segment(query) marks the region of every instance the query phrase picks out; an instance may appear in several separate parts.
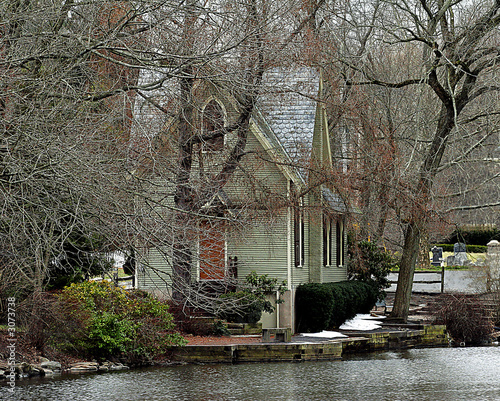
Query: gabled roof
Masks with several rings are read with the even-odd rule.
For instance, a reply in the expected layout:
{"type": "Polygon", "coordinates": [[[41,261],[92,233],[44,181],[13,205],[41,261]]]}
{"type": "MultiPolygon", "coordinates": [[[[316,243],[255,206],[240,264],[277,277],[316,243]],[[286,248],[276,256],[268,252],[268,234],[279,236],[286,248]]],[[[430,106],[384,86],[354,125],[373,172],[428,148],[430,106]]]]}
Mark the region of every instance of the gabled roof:
{"type": "MultiPolygon", "coordinates": [[[[264,74],[262,90],[251,119],[266,142],[265,148],[273,153],[280,166],[296,184],[305,184],[308,179],[307,168],[311,166],[311,160],[315,147],[317,159],[328,160],[321,153],[329,146],[328,133],[325,111],[320,107],[321,74],[316,68],[306,67],[284,68],[271,69],[264,74]]],[[[135,104],[134,111],[136,117],[131,136],[133,140],[139,138],[150,140],[157,134],[168,129],[169,116],[166,116],[143,98],[138,98],[135,104]]],[[[171,84],[159,87],[147,94],[162,107],[174,111],[176,86],[171,84]]],[[[322,188],[322,200],[337,212],[346,212],[346,206],[339,196],[329,189],[322,188]]],[[[151,84],[162,77],[157,73],[146,72],[140,75],[141,84],[151,84]]],[[[212,207],[214,201],[224,203],[225,194],[220,193],[204,207],[212,207]]]]}
{"type": "MultiPolygon", "coordinates": [[[[317,69],[308,67],[301,67],[293,69],[272,69],[263,76],[264,90],[257,103],[257,109],[254,113],[254,119],[268,139],[271,144],[275,143],[275,149],[285,154],[284,156],[299,174],[297,174],[302,182],[308,181],[307,166],[311,166],[311,161],[314,156],[317,162],[331,165],[331,157],[329,145],[328,132],[325,112],[320,104],[321,76],[317,69]]],[[[342,213],[347,211],[346,206],[340,196],[321,184],[321,197],[331,210],[342,213]]]]}
{"type": "Polygon", "coordinates": [[[274,69],[269,71],[264,75],[263,80],[265,91],[261,94],[257,103],[257,107],[275,136],[283,147],[293,163],[303,164],[310,159],[315,123],[320,76],[316,69],[307,67],[301,67],[294,69],[274,69]]]}

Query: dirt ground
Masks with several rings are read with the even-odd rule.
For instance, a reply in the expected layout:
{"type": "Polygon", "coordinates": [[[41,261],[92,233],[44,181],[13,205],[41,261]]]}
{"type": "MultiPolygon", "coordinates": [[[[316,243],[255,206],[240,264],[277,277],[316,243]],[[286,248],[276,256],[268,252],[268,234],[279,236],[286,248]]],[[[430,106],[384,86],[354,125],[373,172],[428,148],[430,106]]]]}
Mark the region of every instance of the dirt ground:
{"type": "Polygon", "coordinates": [[[187,345],[225,345],[248,344],[259,343],[262,341],[262,337],[259,335],[255,336],[239,336],[223,337],[201,336],[184,336],[188,343],[187,345]]]}
{"type": "MultiPolygon", "coordinates": [[[[262,342],[261,336],[243,336],[223,337],[201,336],[191,336],[184,336],[188,343],[187,345],[223,345],[246,344],[258,343],[262,342]]],[[[414,313],[425,308],[430,303],[434,300],[437,294],[413,293],[410,303],[410,314],[414,313]]],[[[388,311],[390,311],[394,300],[394,293],[388,293],[386,301],[388,311]]],[[[419,315],[418,319],[425,320],[426,316],[424,315],[419,315]]],[[[378,307],[379,314],[383,310],[378,307]]]]}

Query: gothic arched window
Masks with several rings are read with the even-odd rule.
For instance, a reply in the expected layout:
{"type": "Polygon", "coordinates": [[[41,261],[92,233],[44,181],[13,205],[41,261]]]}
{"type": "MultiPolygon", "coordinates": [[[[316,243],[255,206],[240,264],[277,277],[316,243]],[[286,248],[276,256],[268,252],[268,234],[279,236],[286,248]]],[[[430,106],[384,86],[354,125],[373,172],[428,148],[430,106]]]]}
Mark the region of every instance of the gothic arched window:
{"type": "MultiPolygon", "coordinates": [[[[215,100],[211,100],[205,107],[203,111],[203,135],[209,135],[216,132],[220,130],[224,127],[224,113],[222,108],[220,104],[215,100]]],[[[207,139],[203,144],[203,150],[208,151],[221,151],[224,147],[224,137],[222,133],[221,135],[216,137],[207,139]]]]}

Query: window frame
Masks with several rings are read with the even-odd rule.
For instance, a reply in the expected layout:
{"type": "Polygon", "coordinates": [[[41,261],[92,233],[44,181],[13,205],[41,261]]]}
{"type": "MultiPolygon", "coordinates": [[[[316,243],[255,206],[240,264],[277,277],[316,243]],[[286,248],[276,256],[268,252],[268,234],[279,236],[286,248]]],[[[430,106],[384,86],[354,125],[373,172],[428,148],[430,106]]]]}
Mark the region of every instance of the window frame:
{"type": "Polygon", "coordinates": [[[323,215],[323,239],[322,243],[323,249],[323,267],[331,267],[333,260],[333,220],[331,216],[325,213],[323,215]]]}
{"type": "Polygon", "coordinates": [[[303,267],[305,264],[305,226],[303,206],[303,198],[300,198],[298,204],[294,209],[294,263],[295,267],[303,267]]]}
{"type": "Polygon", "coordinates": [[[336,220],[336,263],[338,267],[343,267],[345,262],[344,257],[345,259],[345,252],[344,247],[345,239],[344,220],[343,216],[339,216],[336,220]]]}

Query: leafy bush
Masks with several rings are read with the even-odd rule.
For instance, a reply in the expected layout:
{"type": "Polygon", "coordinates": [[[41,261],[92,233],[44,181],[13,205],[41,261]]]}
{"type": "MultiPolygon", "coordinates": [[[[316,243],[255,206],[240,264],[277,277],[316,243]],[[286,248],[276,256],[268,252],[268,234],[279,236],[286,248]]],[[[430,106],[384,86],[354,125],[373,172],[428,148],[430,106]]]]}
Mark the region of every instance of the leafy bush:
{"type": "Polygon", "coordinates": [[[107,312],[102,312],[102,314],[91,316],[88,335],[89,342],[90,344],[85,344],[85,347],[89,345],[93,343],[94,347],[93,351],[100,350],[107,354],[112,355],[122,352],[126,352],[129,344],[131,344],[136,333],[137,326],[131,321],[126,319],[122,320],[119,315],[107,312]]]}
{"type": "Polygon", "coordinates": [[[217,320],[213,323],[211,333],[216,336],[230,336],[231,334],[226,324],[225,323],[219,320],[217,320]]]}
{"type": "Polygon", "coordinates": [[[174,327],[172,315],[168,311],[167,304],[142,291],[136,291],[128,292],[107,282],[84,282],[66,287],[57,298],[68,310],[66,319],[81,328],[65,340],[59,337],[58,346],[66,350],[75,349],[78,353],[101,358],[121,354],[129,360],[143,360],[165,352],[166,348],[172,345],[182,344],[184,341],[181,336],[173,331],[174,327]]]}
{"type": "Polygon", "coordinates": [[[344,282],[329,283],[317,284],[319,283],[302,284],[297,288],[296,297],[297,331],[304,332],[315,332],[323,330],[336,328],[359,313],[368,313],[375,304],[378,296],[378,289],[372,284],[356,281],[342,281],[344,282]]]}
{"type": "Polygon", "coordinates": [[[398,261],[394,256],[383,248],[379,247],[376,243],[367,241],[361,241],[357,243],[349,245],[348,254],[349,258],[348,271],[348,275],[349,279],[368,283],[373,285],[378,289],[378,299],[384,299],[386,295],[385,291],[390,285],[387,276],[390,272],[398,267],[398,261]]]}
{"type": "Polygon", "coordinates": [[[270,313],[272,313],[274,309],[272,306],[271,302],[262,297],[256,295],[248,291],[239,291],[221,295],[219,299],[223,304],[223,310],[219,313],[219,317],[229,322],[238,323],[257,323],[261,318],[263,311],[270,313]]]}
{"type": "Polygon", "coordinates": [[[246,282],[242,285],[240,290],[221,295],[219,298],[219,305],[220,311],[217,316],[229,322],[240,323],[257,323],[260,319],[263,312],[272,313],[275,308],[271,302],[265,296],[278,291],[280,296],[276,303],[282,303],[281,296],[286,290],[286,282],[284,281],[279,285],[277,278],[270,278],[266,275],[258,276],[253,270],[246,278],[246,282]]]}

